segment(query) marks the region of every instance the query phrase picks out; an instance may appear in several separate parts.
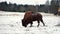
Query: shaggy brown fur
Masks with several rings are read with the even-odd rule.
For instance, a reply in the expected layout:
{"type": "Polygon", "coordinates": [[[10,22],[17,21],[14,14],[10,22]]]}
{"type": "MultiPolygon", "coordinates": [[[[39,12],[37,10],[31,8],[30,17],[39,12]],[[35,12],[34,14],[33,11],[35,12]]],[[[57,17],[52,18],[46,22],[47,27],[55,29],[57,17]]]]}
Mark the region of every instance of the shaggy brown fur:
{"type": "Polygon", "coordinates": [[[26,12],[23,19],[22,20],[22,24],[24,27],[28,27],[26,26],[30,23],[32,27],[33,21],[37,21],[38,23],[37,27],[38,25],[39,27],[40,21],[43,23],[44,27],[45,25],[42,19],[42,15],[38,13],[34,13],[30,11],[26,12]]]}

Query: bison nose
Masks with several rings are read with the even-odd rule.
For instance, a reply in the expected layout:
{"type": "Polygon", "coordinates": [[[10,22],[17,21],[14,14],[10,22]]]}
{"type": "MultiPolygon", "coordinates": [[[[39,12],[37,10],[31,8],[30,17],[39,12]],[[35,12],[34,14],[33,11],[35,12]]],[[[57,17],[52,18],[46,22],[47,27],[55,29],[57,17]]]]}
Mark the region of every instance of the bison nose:
{"type": "Polygon", "coordinates": [[[24,25],[23,25],[21,26],[28,27],[24,25]]]}
{"type": "Polygon", "coordinates": [[[26,27],[28,26],[23,26],[26,27]]]}
{"type": "Polygon", "coordinates": [[[26,27],[28,26],[23,26],[26,27]]]}
{"type": "Polygon", "coordinates": [[[28,26],[23,26],[26,27],[28,26]]]}

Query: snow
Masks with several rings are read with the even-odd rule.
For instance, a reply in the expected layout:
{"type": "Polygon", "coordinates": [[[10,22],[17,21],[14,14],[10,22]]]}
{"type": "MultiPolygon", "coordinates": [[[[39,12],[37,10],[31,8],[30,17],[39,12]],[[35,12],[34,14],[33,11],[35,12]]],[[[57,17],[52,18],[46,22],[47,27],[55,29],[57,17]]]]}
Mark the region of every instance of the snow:
{"type": "Polygon", "coordinates": [[[0,12],[0,34],[60,34],[60,26],[55,26],[59,24],[60,24],[60,16],[55,16],[52,14],[46,14],[48,13],[44,14],[46,13],[41,13],[43,16],[44,24],[45,22],[46,26],[43,26],[41,22],[39,27],[37,27],[37,22],[35,22],[37,21],[33,22],[33,27],[29,27],[29,24],[28,27],[24,28],[26,27],[23,27],[21,23],[22,23],[21,20],[22,20],[25,13],[20,12],[22,13],[16,12],[0,12]]]}

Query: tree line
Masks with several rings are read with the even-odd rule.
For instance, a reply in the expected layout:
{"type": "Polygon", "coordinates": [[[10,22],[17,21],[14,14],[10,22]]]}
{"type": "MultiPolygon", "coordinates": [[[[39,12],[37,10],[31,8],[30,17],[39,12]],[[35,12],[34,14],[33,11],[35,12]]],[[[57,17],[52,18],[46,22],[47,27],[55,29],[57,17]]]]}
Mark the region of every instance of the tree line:
{"type": "Polygon", "coordinates": [[[0,2],[0,10],[2,11],[6,11],[17,12],[21,12],[30,11],[34,11],[35,13],[35,11],[48,13],[52,13],[56,14],[60,12],[58,12],[59,4],[56,0],[56,2],[52,1],[51,0],[51,5],[47,5],[43,4],[39,5],[25,5],[19,4],[18,6],[15,2],[14,4],[10,3],[9,4],[6,2],[0,2]]]}

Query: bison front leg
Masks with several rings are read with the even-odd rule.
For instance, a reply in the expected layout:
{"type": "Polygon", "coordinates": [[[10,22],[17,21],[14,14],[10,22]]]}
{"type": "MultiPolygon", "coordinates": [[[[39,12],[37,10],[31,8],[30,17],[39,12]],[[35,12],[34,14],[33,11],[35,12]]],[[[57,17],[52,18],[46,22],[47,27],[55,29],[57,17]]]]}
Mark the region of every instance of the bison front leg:
{"type": "Polygon", "coordinates": [[[39,19],[38,22],[37,20],[38,24],[37,27],[39,27],[40,23],[39,19]]]}
{"type": "Polygon", "coordinates": [[[31,28],[33,23],[33,22],[31,22],[30,25],[31,28]]]}

